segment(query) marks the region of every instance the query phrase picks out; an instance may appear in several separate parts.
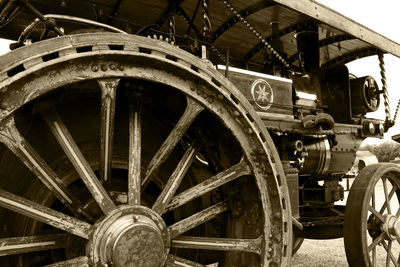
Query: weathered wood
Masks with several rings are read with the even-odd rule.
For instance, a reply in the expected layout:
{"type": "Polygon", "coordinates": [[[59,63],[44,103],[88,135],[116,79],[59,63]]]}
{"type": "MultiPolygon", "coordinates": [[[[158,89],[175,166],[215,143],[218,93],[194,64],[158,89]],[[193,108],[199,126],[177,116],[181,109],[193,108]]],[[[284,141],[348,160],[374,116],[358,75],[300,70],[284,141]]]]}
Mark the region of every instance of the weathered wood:
{"type": "Polygon", "coordinates": [[[385,221],[385,219],[382,214],[379,213],[376,209],[371,206],[369,206],[368,210],[380,220],[384,223],[385,221]]]}
{"type": "Polygon", "coordinates": [[[377,238],[373,239],[372,243],[368,246],[368,252],[369,252],[373,249],[375,249],[377,245],[381,243],[384,239],[386,235],[386,233],[382,232],[377,238]]]}
{"type": "Polygon", "coordinates": [[[129,112],[129,156],[128,179],[128,203],[132,205],[140,205],[141,197],[141,104],[137,103],[130,105],[129,112]]]}
{"type": "Polygon", "coordinates": [[[388,244],[384,241],[381,243],[385,249],[387,253],[386,262],[386,267],[390,267],[391,266],[390,262],[392,261],[395,267],[398,267],[399,265],[398,261],[394,255],[391,249],[393,240],[388,240],[388,244]]]}
{"type": "Polygon", "coordinates": [[[387,208],[388,214],[392,214],[391,206],[390,204],[390,200],[388,192],[387,184],[387,180],[384,176],[382,179],[384,192],[386,208],[387,208]]]}
{"type": "Polygon", "coordinates": [[[19,254],[38,251],[49,250],[65,247],[65,234],[54,234],[50,235],[36,236],[31,236],[8,238],[4,238],[0,239],[0,256],[19,254]]]}
{"type": "Polygon", "coordinates": [[[229,182],[235,179],[244,175],[248,175],[252,172],[247,162],[242,158],[241,162],[217,174],[197,185],[175,196],[167,206],[165,212],[176,208],[188,202],[229,182]]]}
{"type": "Polygon", "coordinates": [[[183,178],[187,172],[196,154],[196,147],[192,144],[186,151],[184,155],[172,174],[169,179],[165,187],[161,193],[158,197],[152,208],[155,211],[160,214],[164,213],[166,207],[172,198],[179,186],[183,178]]]}
{"type": "Polygon", "coordinates": [[[115,79],[101,79],[97,80],[101,88],[101,117],[100,140],[100,166],[99,168],[100,180],[104,182],[109,182],[112,166],[111,168],[112,160],[112,151],[114,131],[115,104],[116,98],[116,92],[120,79],[115,79]]]}
{"type": "Polygon", "coordinates": [[[153,157],[147,168],[146,172],[142,181],[142,185],[146,185],[151,177],[154,173],[166,159],[170,154],[175,147],[178,142],[182,137],[193,121],[197,116],[203,109],[203,107],[190,97],[187,97],[187,105],[185,110],[183,114],[167,138],[153,157]]]}
{"type": "Polygon", "coordinates": [[[400,46],[396,43],[387,38],[352,20],[321,4],[317,2],[310,0],[295,1],[289,0],[272,0],[275,2],[297,11],[329,25],[344,32],[349,34],[370,44],[394,55],[400,57],[400,46]]]}
{"type": "Polygon", "coordinates": [[[222,213],[227,210],[227,206],[225,202],[221,202],[219,203],[214,205],[210,207],[180,221],[168,227],[170,235],[170,238],[173,239],[178,236],[187,231],[205,222],[214,218],[218,215],[222,213]]]}
{"type": "Polygon", "coordinates": [[[196,237],[189,236],[179,236],[171,241],[171,247],[179,248],[192,249],[214,250],[227,251],[238,251],[255,253],[260,254],[261,252],[261,237],[256,239],[244,239],[222,238],[196,237]]]}
{"type": "Polygon", "coordinates": [[[81,237],[87,239],[88,239],[92,231],[92,226],[87,223],[59,212],[51,209],[45,206],[41,205],[29,200],[0,189],[0,206],[39,221],[81,237]]]}
{"type": "Polygon", "coordinates": [[[53,110],[42,115],[48,123],[49,127],[74,167],[79,174],[81,178],[84,182],[99,206],[106,215],[116,208],[113,202],[98,179],[80,150],[58,113],[54,108],[53,110]]]}

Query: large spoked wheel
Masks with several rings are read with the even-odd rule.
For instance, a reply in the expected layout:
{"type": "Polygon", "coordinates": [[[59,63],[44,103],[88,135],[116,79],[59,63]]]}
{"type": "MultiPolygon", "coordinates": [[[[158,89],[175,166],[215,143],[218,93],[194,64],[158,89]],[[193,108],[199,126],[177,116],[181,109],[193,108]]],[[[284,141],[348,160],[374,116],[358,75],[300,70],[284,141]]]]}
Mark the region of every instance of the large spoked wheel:
{"type": "Polygon", "coordinates": [[[3,144],[0,148],[0,223],[2,230],[0,254],[5,266],[41,266],[58,262],[57,266],[258,266],[285,266],[289,264],[291,253],[291,225],[289,201],[282,167],[272,141],[251,107],[238,90],[209,64],[167,43],[142,37],[104,33],[97,33],[56,38],[16,50],[0,58],[0,139],[3,144]]]}
{"type": "Polygon", "coordinates": [[[400,168],[397,164],[386,163],[384,164],[376,164],[365,167],[356,178],[351,188],[345,211],[344,238],[346,253],[347,258],[350,266],[400,266],[400,211],[399,207],[400,199],[400,168]]]}

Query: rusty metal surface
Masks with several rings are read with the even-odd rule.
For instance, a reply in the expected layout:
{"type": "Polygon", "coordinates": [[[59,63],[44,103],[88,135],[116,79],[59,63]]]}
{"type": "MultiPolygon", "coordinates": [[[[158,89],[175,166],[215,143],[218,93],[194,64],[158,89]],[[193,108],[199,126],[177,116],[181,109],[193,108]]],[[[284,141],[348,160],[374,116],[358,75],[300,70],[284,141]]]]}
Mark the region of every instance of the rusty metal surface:
{"type": "Polygon", "coordinates": [[[60,248],[65,248],[65,234],[53,234],[55,235],[39,236],[31,236],[11,238],[6,238],[0,239],[0,256],[2,256],[14,254],[18,254],[30,252],[60,248]]]}
{"type": "Polygon", "coordinates": [[[115,106],[116,96],[116,92],[120,79],[106,79],[102,80],[97,80],[101,88],[102,96],[101,107],[102,117],[101,122],[102,122],[100,134],[101,142],[100,175],[100,179],[105,182],[109,182],[110,177],[111,173],[111,163],[114,128],[115,106]]]}
{"type": "Polygon", "coordinates": [[[9,209],[37,220],[68,232],[86,239],[88,239],[90,234],[92,233],[92,226],[85,222],[69,216],[57,211],[53,210],[49,208],[13,194],[3,190],[0,190],[0,205],[5,208],[9,209]]]}
{"type": "Polygon", "coordinates": [[[84,256],[80,257],[79,257],[69,260],[53,264],[47,265],[44,267],[89,267],[89,261],[88,257],[84,256]]]}
{"type": "MultiPolygon", "coordinates": [[[[292,223],[304,232],[294,237],[330,238],[342,236],[342,211],[324,214],[344,195],[339,181],[352,164],[361,140],[368,136],[381,137],[385,129],[379,120],[363,118],[366,113],[378,107],[377,86],[371,86],[365,103],[365,81],[350,78],[346,68],[331,65],[344,64],[360,57],[388,52],[400,57],[400,45],[312,0],[290,1],[286,0],[176,1],[71,0],[58,2],[32,1],[0,1],[0,37],[19,38],[12,52],[0,57],[0,176],[1,207],[10,210],[14,216],[4,222],[24,217],[13,231],[32,238],[16,237],[11,229],[2,240],[7,255],[29,252],[48,254],[58,246],[60,237],[66,240],[64,261],[54,266],[94,265],[133,266],[203,266],[217,262],[227,266],[287,266],[290,262],[291,252],[302,244],[292,236],[292,223]],[[322,213],[307,221],[307,208],[316,209],[322,213]],[[51,225],[55,235],[48,235],[41,223],[51,225]],[[49,164],[55,157],[64,165],[49,164]],[[214,67],[222,63],[225,75],[214,67]],[[244,73],[243,69],[263,72],[244,73]],[[286,176],[281,161],[285,162],[286,176]]],[[[370,246],[380,243],[389,251],[400,232],[400,221],[387,204],[388,215],[368,208],[373,214],[369,222],[380,235],[370,246]]],[[[351,242],[365,250],[364,236],[356,236],[351,242]]],[[[388,192],[386,177],[383,181],[386,203],[397,189],[388,192]]],[[[42,264],[58,261],[61,257],[55,256],[42,264]]],[[[0,224],[7,213],[0,210],[0,224]]],[[[388,252],[386,262],[393,257],[388,252]]],[[[355,257],[349,253],[349,262],[355,257]]]]}
{"type": "Polygon", "coordinates": [[[42,114],[53,134],[76,170],[84,182],[95,200],[105,214],[107,214],[112,211],[116,207],[96,176],[69,132],[66,126],[55,108],[51,110],[42,114]]]}
{"type": "MultiPolygon", "coordinates": [[[[245,258],[232,257],[241,264],[247,257],[263,266],[271,264],[289,265],[291,248],[290,203],[283,171],[275,146],[260,119],[240,91],[209,64],[167,43],[142,37],[103,33],[60,37],[18,49],[0,58],[0,62],[6,62],[0,71],[1,103],[0,122],[4,123],[27,106],[35,106],[31,102],[47,103],[49,99],[55,100],[50,104],[61,111],[46,112],[44,107],[39,110],[49,127],[48,132],[54,134],[53,145],[58,146],[58,153],[64,153],[71,172],[76,172],[83,181],[82,185],[86,191],[82,207],[86,213],[96,214],[97,223],[76,219],[47,207],[2,191],[1,206],[62,230],[89,240],[88,246],[92,248],[86,258],[73,256],[55,266],[106,263],[112,259],[122,266],[127,262],[137,264],[142,258],[150,263],[174,266],[184,263],[203,267],[192,258],[186,259],[170,255],[168,249],[174,238],[210,222],[234,208],[231,202],[223,199],[198,207],[191,213],[173,219],[167,227],[161,215],[167,209],[173,212],[196,198],[201,198],[210,191],[225,190],[240,180],[246,180],[247,193],[251,192],[252,202],[246,205],[252,209],[236,215],[244,222],[248,217],[252,222],[251,227],[258,227],[257,237],[249,230],[233,229],[239,234],[238,238],[221,236],[215,239],[196,239],[190,236],[181,242],[189,242],[194,249],[207,249],[215,251],[225,251],[226,255],[251,251],[245,258]],[[128,209],[118,208],[110,196],[106,185],[102,185],[95,172],[99,166],[106,166],[107,156],[103,156],[104,164],[99,163],[102,153],[98,153],[93,163],[79,142],[74,122],[65,123],[70,117],[60,114],[70,102],[64,95],[88,91],[82,80],[98,86],[98,115],[101,119],[101,101],[113,105],[100,95],[105,81],[116,81],[121,78],[161,85],[170,88],[181,94],[188,107],[184,108],[160,144],[161,155],[168,155],[185,137],[185,130],[197,120],[202,119],[202,109],[218,120],[218,126],[232,133],[232,138],[239,144],[242,161],[222,168],[217,175],[203,178],[205,182],[181,192],[177,190],[188,168],[194,173],[193,161],[198,146],[189,148],[176,159],[176,165],[171,165],[171,175],[156,179],[152,183],[161,181],[160,193],[153,193],[151,204],[138,202],[143,200],[137,172],[130,172],[129,186],[128,209]],[[130,259],[125,250],[137,245],[148,249],[146,253],[139,249],[130,259]],[[144,237],[140,240],[133,239],[132,234],[140,233],[144,237]],[[161,250],[156,246],[162,238],[165,248],[161,250]],[[148,212],[144,205],[153,206],[153,210],[148,212]],[[63,95],[58,95],[62,88],[68,88],[63,95]],[[63,217],[62,224],[52,217],[63,217]],[[48,55],[58,55],[48,60],[48,55]],[[161,145],[167,139],[167,146],[161,145]],[[104,225],[111,225],[112,231],[104,225]],[[86,47],[83,53],[80,47],[86,47]]],[[[147,147],[137,145],[142,124],[150,123],[135,118],[135,109],[129,117],[129,107],[124,111],[127,124],[126,143],[132,145],[132,151],[126,154],[125,161],[142,170],[144,166],[136,162],[141,149],[143,155],[147,147]]],[[[96,138],[99,151],[101,142],[110,142],[110,134],[99,137],[101,129],[111,129],[113,125],[99,122],[96,138]]],[[[105,107],[103,111],[111,117],[112,109],[105,107]]],[[[149,104],[145,102],[147,115],[149,117],[149,104]]],[[[156,148],[148,163],[158,153],[156,148]]],[[[146,87],[147,92],[152,92],[153,87],[146,87]]],[[[164,164],[158,162],[157,170],[164,164]]],[[[208,148],[207,153],[214,149],[208,148]]]]}

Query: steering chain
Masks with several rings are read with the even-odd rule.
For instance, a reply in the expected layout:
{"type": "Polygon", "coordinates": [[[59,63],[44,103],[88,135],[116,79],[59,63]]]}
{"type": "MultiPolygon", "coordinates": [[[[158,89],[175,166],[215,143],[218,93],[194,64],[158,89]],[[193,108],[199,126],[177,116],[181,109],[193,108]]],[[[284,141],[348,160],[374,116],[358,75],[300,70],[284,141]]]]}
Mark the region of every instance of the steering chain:
{"type": "Polygon", "coordinates": [[[274,49],[270,43],[268,43],[262,35],[244,18],[228,0],[224,0],[224,3],[229,10],[250,30],[264,45],[280,62],[282,64],[288,69],[290,70],[291,68],[290,64],[274,49]]]}
{"type": "Polygon", "coordinates": [[[396,121],[400,107],[400,97],[395,111],[395,113],[392,121],[390,111],[389,99],[386,80],[386,73],[384,59],[384,55],[382,52],[378,54],[379,64],[381,77],[382,87],[382,91],[384,100],[385,112],[385,116],[386,116],[384,124],[385,130],[385,132],[394,125],[396,121]]]}

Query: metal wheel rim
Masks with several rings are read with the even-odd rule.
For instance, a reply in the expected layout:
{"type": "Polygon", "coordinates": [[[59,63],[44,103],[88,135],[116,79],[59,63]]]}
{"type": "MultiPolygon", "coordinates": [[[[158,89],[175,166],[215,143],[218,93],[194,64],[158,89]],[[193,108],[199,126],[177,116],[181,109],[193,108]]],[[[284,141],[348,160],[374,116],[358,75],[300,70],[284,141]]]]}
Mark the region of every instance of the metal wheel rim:
{"type": "MultiPolygon", "coordinates": [[[[282,168],[272,141],[251,107],[237,89],[209,65],[186,53],[165,43],[135,36],[122,36],[118,34],[84,34],[86,35],[69,36],[43,42],[31,47],[26,47],[0,58],[0,62],[8,62],[1,73],[0,83],[2,99],[0,114],[2,141],[10,146],[10,140],[6,139],[16,133],[10,131],[11,115],[23,105],[38,98],[56,88],[85,79],[96,79],[103,82],[104,87],[122,77],[127,77],[153,81],[171,86],[184,93],[187,97],[196,101],[223,120],[230,121],[227,127],[234,132],[236,136],[246,148],[244,153],[253,171],[263,205],[272,210],[263,209],[264,220],[269,221],[264,223],[263,234],[260,240],[255,240],[244,243],[254,251],[259,250],[262,260],[262,266],[269,266],[269,264],[284,265],[288,264],[291,250],[290,237],[291,233],[289,201],[282,168]],[[177,72],[178,78],[183,76],[190,80],[172,79],[174,71],[166,73],[162,68],[168,66],[177,72]],[[255,148],[253,144],[247,143],[247,135],[262,146],[255,148]],[[37,73],[47,69],[53,69],[49,74],[36,77],[37,73]],[[196,81],[202,81],[203,87],[195,86],[196,81]],[[30,57],[30,49],[39,55],[30,57]],[[90,51],[83,50],[90,46],[90,51]],[[8,64],[13,57],[13,64],[8,64]],[[268,177],[265,173],[273,173],[268,177]],[[64,75],[68,71],[70,75],[64,75]],[[54,78],[59,75],[60,79],[54,78]]],[[[72,225],[79,227],[73,233],[85,238],[91,238],[84,230],[92,233],[91,226],[72,220],[72,225]]],[[[91,263],[86,256],[65,262],[66,266],[75,262],[91,263]]],[[[4,191],[2,207],[10,208],[7,203],[11,197],[4,191]]],[[[108,202],[101,208],[106,212],[116,209],[108,202]]],[[[170,263],[171,257],[168,255],[167,266],[175,266],[170,263]]],[[[56,117],[49,120],[57,120],[56,117]]]]}

